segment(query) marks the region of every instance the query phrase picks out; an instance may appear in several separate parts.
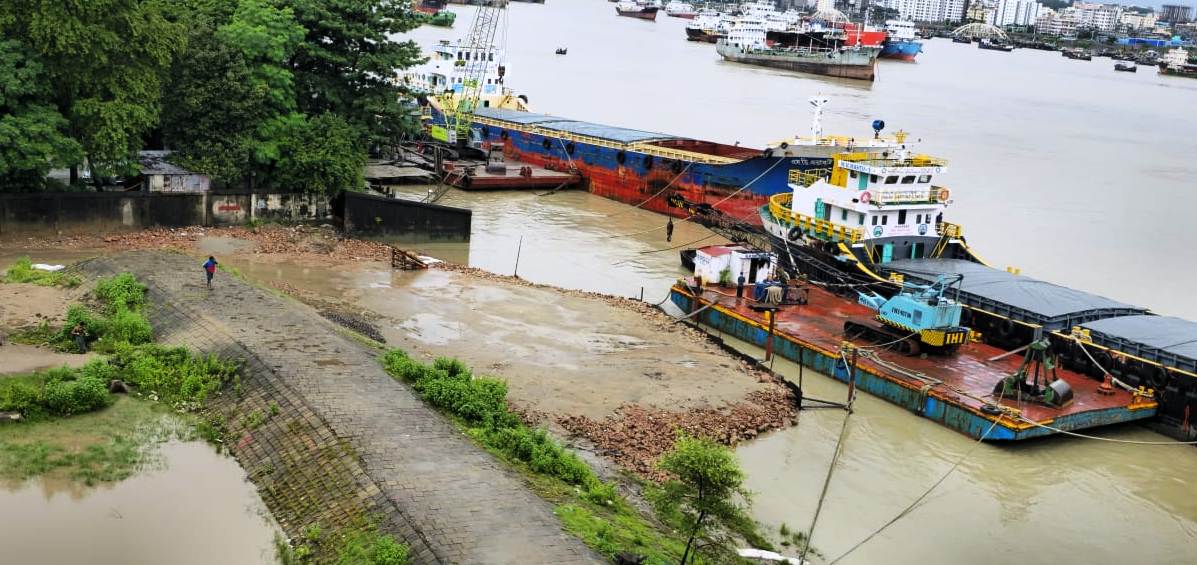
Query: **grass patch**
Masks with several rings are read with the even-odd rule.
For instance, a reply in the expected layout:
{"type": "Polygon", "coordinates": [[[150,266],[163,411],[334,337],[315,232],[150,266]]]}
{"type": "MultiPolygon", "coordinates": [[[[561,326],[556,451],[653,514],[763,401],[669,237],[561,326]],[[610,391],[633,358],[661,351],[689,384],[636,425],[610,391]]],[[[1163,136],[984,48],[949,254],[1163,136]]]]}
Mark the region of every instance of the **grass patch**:
{"type": "Polygon", "coordinates": [[[274,541],[276,558],[281,565],[298,565],[314,562],[318,554],[326,557],[319,561],[340,565],[406,565],[409,561],[409,547],[397,541],[391,536],[381,532],[373,522],[364,522],[335,532],[326,532],[316,523],[305,528],[295,547],[277,535],[274,541]]]}
{"type": "Polygon", "coordinates": [[[28,257],[20,257],[6,272],[1,281],[7,283],[25,283],[43,286],[60,286],[70,288],[79,286],[82,282],[82,278],[75,274],[68,274],[61,271],[46,271],[32,268],[32,260],[28,257]]]}
{"type": "MultiPolygon", "coordinates": [[[[602,481],[586,463],[551,437],[545,430],[530,428],[508,409],[506,384],[498,379],[476,376],[459,360],[440,358],[430,365],[409,358],[402,350],[392,349],[380,358],[384,368],[394,377],[410,383],[427,402],[449,415],[475,441],[497,458],[507,463],[523,475],[531,488],[543,498],[557,504],[556,512],[565,528],[594,550],[612,559],[621,552],[645,556],[647,564],[678,563],[686,544],[683,537],[638,512],[617,493],[613,484],[602,481]]],[[[738,562],[736,555],[720,554],[717,559],[697,562],[738,562]]]]}
{"type": "Polygon", "coordinates": [[[189,439],[193,437],[186,422],[159,405],[130,398],[118,398],[105,410],[67,418],[0,426],[0,480],[20,482],[37,477],[64,478],[90,484],[123,480],[155,460],[151,446],[172,438],[189,439]]]}

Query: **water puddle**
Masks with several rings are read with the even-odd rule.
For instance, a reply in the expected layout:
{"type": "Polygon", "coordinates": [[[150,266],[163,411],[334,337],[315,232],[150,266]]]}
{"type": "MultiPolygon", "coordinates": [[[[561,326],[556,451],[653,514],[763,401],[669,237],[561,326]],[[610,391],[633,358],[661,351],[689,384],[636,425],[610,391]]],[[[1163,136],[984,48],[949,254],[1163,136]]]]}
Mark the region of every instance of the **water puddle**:
{"type": "Polygon", "coordinates": [[[160,465],[118,483],[87,487],[69,480],[33,480],[17,486],[0,484],[0,543],[4,563],[87,563],[93,565],[112,565],[169,563],[177,565],[206,565],[215,563],[274,564],[273,537],[276,530],[265,507],[236,461],[216,453],[211,446],[198,442],[173,442],[159,445],[160,465]]]}

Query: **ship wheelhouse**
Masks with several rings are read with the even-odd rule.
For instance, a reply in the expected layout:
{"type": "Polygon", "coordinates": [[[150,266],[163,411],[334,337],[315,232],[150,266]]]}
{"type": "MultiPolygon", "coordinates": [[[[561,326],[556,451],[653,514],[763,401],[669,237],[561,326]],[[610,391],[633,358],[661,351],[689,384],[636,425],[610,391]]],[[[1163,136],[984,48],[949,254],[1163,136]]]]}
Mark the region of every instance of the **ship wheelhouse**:
{"type": "Polygon", "coordinates": [[[893,260],[937,256],[951,239],[958,237],[959,227],[943,222],[943,211],[950,202],[950,190],[934,183],[946,169],[946,161],[924,155],[912,155],[904,149],[890,151],[841,153],[835,156],[831,170],[795,171],[789,177],[791,193],[774,196],[770,203],[770,212],[791,242],[807,238],[848,245],[855,255],[867,257],[871,263],[886,263],[893,260]]]}

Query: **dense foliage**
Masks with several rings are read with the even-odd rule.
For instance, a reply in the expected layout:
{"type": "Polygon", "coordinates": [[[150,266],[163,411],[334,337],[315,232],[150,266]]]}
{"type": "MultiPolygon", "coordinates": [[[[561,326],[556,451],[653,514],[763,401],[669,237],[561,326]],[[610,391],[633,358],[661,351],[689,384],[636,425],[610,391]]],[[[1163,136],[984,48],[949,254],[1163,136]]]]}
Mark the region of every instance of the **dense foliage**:
{"type": "Polygon", "coordinates": [[[420,61],[419,49],[412,43],[391,40],[419,24],[408,1],[367,0],[95,0],[64,3],[51,0],[0,0],[0,127],[0,191],[42,189],[50,167],[90,165],[94,179],[134,173],[136,151],[148,145],[175,149],[179,163],[224,182],[316,192],[360,188],[362,166],[368,149],[386,146],[415,131],[417,124],[404,105],[406,96],[392,79],[397,71],[420,61]]]}

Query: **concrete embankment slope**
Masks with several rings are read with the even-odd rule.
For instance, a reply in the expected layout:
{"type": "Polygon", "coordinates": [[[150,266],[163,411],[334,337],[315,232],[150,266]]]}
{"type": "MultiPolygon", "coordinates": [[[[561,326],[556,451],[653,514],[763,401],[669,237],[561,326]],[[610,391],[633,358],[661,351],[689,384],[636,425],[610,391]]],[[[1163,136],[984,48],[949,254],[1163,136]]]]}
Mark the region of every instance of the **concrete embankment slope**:
{"type": "Polygon", "coordinates": [[[319,522],[325,527],[370,517],[381,518],[381,528],[411,545],[415,563],[596,563],[602,561],[579,541],[563,532],[549,505],[525,488],[519,478],[463,436],[404,385],[388,377],[368,349],[349,339],[307,307],[228,276],[218,276],[214,290],[205,289],[197,260],[177,253],[128,252],[87,262],[83,268],[99,275],[130,270],[148,285],[152,304],[151,318],[162,341],[247,361],[240,395],[225,392],[216,402],[235,441],[229,446],[255,482],[272,512],[290,536],[297,537],[305,526],[319,522]]]}

